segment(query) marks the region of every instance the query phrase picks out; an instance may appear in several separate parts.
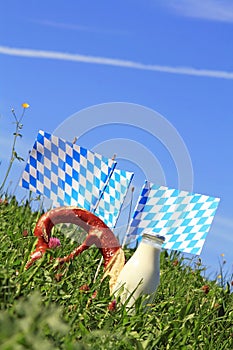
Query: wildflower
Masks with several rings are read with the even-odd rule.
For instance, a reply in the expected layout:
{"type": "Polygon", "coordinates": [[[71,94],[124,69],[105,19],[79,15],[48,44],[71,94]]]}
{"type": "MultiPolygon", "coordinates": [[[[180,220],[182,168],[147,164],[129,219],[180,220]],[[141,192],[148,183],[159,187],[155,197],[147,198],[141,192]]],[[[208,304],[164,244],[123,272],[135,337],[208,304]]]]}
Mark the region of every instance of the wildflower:
{"type": "Polygon", "coordinates": [[[61,279],[63,275],[62,273],[57,273],[56,275],[55,273],[55,278],[57,282],[61,281],[61,279]]]}
{"type": "Polygon", "coordinates": [[[23,158],[18,155],[15,148],[16,144],[16,141],[18,137],[22,137],[21,131],[23,127],[23,125],[21,122],[25,113],[25,109],[29,107],[29,105],[28,103],[24,103],[22,104],[23,110],[20,117],[18,118],[13,107],[11,110],[12,114],[14,118],[15,130],[15,131],[13,134],[13,143],[11,148],[11,152],[10,161],[1,185],[0,186],[0,192],[2,191],[6,183],[6,181],[12,168],[12,166],[15,160],[21,161],[25,160],[23,158]]]}
{"type": "Polygon", "coordinates": [[[25,231],[24,229],[22,233],[23,237],[27,237],[28,236],[28,232],[25,228],[25,231]]]}
{"type": "Polygon", "coordinates": [[[221,256],[224,257],[225,255],[226,254],[222,253],[221,256]]]}
{"type": "Polygon", "coordinates": [[[207,285],[203,285],[201,289],[202,289],[205,294],[208,294],[210,289],[211,288],[207,285]]]}
{"type": "Polygon", "coordinates": [[[90,287],[86,284],[82,285],[79,289],[81,291],[85,291],[85,292],[90,290],[90,287]]]}
{"type": "Polygon", "coordinates": [[[22,107],[25,109],[30,107],[31,106],[27,103],[22,103],[22,107]]]}
{"type": "Polygon", "coordinates": [[[108,308],[109,311],[115,311],[116,309],[116,300],[115,299],[109,303],[108,308]]]}
{"type": "Polygon", "coordinates": [[[177,266],[178,264],[179,263],[177,259],[175,260],[174,260],[172,264],[174,265],[172,266],[177,266]]]}
{"type": "Polygon", "coordinates": [[[95,299],[97,296],[97,291],[94,291],[94,292],[91,297],[93,299],[95,299]]]}
{"type": "Polygon", "coordinates": [[[222,277],[222,275],[220,274],[216,277],[219,279],[223,278],[222,277]]]}
{"type": "Polygon", "coordinates": [[[61,245],[60,241],[59,239],[55,237],[51,237],[49,241],[49,245],[48,243],[50,249],[56,248],[57,247],[61,245]]]}

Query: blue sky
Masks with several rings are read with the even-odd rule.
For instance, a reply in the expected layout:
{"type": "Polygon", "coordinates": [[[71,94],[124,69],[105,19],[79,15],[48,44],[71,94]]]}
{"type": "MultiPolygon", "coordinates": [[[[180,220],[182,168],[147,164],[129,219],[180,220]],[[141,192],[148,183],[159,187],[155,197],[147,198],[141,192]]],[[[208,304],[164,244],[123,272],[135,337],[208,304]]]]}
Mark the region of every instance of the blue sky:
{"type": "MultiPolygon", "coordinates": [[[[17,144],[17,152],[26,158],[39,129],[51,132],[58,129],[71,116],[91,106],[113,102],[138,105],[158,112],[173,126],[186,146],[192,162],[193,174],[193,191],[222,198],[213,224],[202,253],[202,259],[211,271],[217,271],[220,254],[225,253],[226,267],[232,270],[233,256],[233,206],[232,202],[233,192],[232,180],[233,170],[232,160],[233,100],[233,45],[232,41],[233,25],[233,5],[231,1],[202,0],[178,0],[104,1],[99,2],[93,1],[65,0],[41,2],[30,0],[22,1],[10,0],[1,4],[0,21],[0,156],[2,162],[0,169],[0,181],[3,176],[5,167],[9,158],[13,129],[11,110],[13,106],[17,114],[21,114],[21,102],[28,102],[31,108],[26,111],[24,120],[23,137],[17,144]]],[[[79,139],[85,147],[101,149],[100,143],[114,138],[129,139],[145,146],[159,160],[168,186],[177,186],[177,172],[171,152],[159,142],[141,130],[127,127],[122,124],[92,129],[79,139]]],[[[13,182],[10,189],[15,188],[23,168],[23,164],[16,164],[9,180],[13,182]]],[[[116,149],[121,165],[137,171],[134,162],[124,161],[124,151],[116,149]]],[[[79,135],[79,129],[85,129],[86,121],[81,115],[71,132],[79,135]]],[[[138,162],[142,168],[149,166],[144,157],[138,153],[138,162]]],[[[125,143],[118,141],[119,147],[125,143]]]]}

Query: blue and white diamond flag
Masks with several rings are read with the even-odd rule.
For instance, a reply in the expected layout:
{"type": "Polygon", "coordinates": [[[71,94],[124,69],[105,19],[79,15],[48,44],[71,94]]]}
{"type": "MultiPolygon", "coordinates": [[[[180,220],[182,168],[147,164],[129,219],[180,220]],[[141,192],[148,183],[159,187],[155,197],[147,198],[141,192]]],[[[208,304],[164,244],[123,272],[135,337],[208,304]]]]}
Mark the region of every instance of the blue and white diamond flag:
{"type": "Polygon", "coordinates": [[[117,169],[115,168],[110,177],[104,190],[102,194],[95,210],[95,214],[106,223],[110,228],[114,228],[116,224],[118,218],[126,195],[134,174],[130,172],[123,170],[117,169]]]}
{"type": "Polygon", "coordinates": [[[140,195],[128,230],[127,236],[131,241],[133,238],[137,239],[141,236],[143,232],[148,232],[161,235],[165,237],[165,242],[162,248],[173,250],[199,255],[200,254],[220,200],[221,199],[200,194],[195,194],[175,189],[171,189],[164,186],[159,186],[146,181],[143,187],[140,195]]]}
{"type": "Polygon", "coordinates": [[[90,211],[95,207],[116,165],[116,162],[112,160],[84,148],[43,131],[39,131],[36,141],[30,154],[24,171],[20,181],[21,186],[35,192],[43,195],[51,199],[55,206],[73,205],[82,207],[90,211]]]}

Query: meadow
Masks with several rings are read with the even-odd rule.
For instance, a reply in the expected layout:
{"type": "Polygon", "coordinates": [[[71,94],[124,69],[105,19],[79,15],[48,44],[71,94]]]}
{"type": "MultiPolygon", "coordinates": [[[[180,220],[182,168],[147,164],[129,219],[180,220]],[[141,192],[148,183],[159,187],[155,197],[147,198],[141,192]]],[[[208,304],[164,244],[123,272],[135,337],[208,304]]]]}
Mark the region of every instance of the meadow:
{"type": "MultiPolygon", "coordinates": [[[[227,281],[224,277],[224,259],[214,281],[205,277],[205,269],[199,257],[186,257],[176,252],[161,251],[161,281],[151,303],[145,307],[144,297],[139,297],[131,310],[109,294],[108,279],[102,280],[103,268],[101,268],[96,280],[95,275],[101,256],[97,248],[91,247],[72,261],[59,267],[55,263],[55,258],[67,255],[83,240],[83,232],[78,229],[56,226],[52,234],[60,239],[61,246],[46,252],[42,259],[38,260],[26,271],[25,266],[35,246],[36,240],[33,233],[37,221],[43,213],[43,204],[38,197],[37,203],[30,195],[20,202],[4,188],[14,162],[24,160],[16,153],[16,140],[22,137],[22,119],[26,109],[30,106],[24,102],[22,113],[19,119],[12,108],[15,128],[9,165],[0,188],[0,350],[49,350],[53,349],[76,350],[134,349],[183,350],[193,349],[208,350],[233,350],[233,278],[227,281]]],[[[124,249],[126,260],[133,254],[134,250],[124,249]]]]}
{"type": "MultiPolygon", "coordinates": [[[[217,278],[211,281],[205,278],[205,269],[199,258],[185,258],[176,252],[169,253],[165,250],[161,254],[161,281],[152,303],[145,308],[141,296],[136,302],[133,312],[128,312],[126,307],[109,295],[108,280],[101,281],[102,269],[94,283],[94,276],[101,256],[97,248],[92,247],[72,261],[56,269],[53,258],[65,255],[78,244],[64,234],[61,227],[55,228],[54,233],[61,241],[61,246],[48,252],[26,271],[25,265],[36,242],[33,232],[34,227],[43,210],[32,211],[30,199],[19,204],[15,197],[2,194],[0,200],[0,348],[4,350],[39,349],[65,349],[69,350],[90,349],[207,349],[220,350],[233,349],[233,303],[232,282],[217,278]]],[[[124,249],[127,260],[133,254],[133,250],[124,249]]]]}

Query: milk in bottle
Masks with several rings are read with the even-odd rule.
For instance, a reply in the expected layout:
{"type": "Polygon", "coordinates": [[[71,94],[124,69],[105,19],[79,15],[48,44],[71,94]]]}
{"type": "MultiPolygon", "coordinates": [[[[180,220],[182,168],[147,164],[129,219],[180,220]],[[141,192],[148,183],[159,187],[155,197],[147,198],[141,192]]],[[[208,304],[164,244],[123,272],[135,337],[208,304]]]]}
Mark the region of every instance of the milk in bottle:
{"type": "Polygon", "coordinates": [[[150,233],[146,233],[142,235],[142,239],[138,247],[135,252],[132,256],[124,266],[119,275],[116,283],[114,287],[113,291],[117,296],[119,292],[122,303],[125,303],[131,294],[133,294],[127,303],[129,307],[133,305],[136,298],[143,294],[150,294],[154,292],[157,288],[159,284],[160,280],[160,257],[161,247],[165,239],[163,236],[155,235],[150,233]]]}

